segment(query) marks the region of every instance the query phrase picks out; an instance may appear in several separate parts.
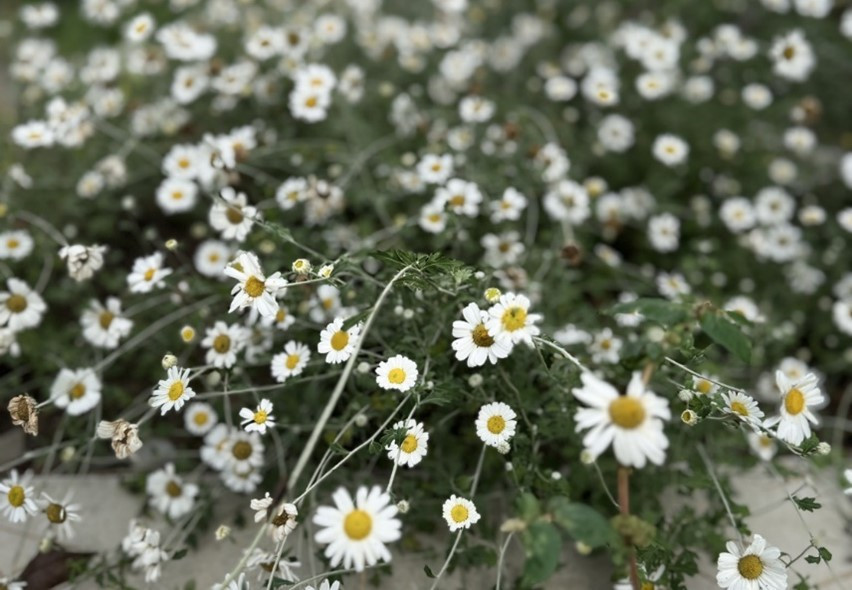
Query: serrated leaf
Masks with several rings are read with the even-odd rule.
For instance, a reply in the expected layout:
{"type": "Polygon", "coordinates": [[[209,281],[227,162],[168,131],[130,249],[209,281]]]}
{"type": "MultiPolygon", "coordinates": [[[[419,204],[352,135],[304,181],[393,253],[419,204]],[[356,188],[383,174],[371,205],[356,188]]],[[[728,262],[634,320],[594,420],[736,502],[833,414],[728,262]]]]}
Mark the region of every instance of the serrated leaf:
{"type": "Polygon", "coordinates": [[[636,300],[619,304],[611,308],[610,312],[613,314],[621,314],[638,313],[647,319],[666,326],[670,326],[684,321],[689,317],[686,307],[682,304],[663,299],[653,298],[641,298],[636,300]]]}
{"type": "Polygon", "coordinates": [[[550,511],[553,515],[554,521],[566,531],[575,540],[580,541],[593,548],[604,546],[614,540],[614,532],[609,520],[592,507],[584,504],[572,502],[567,497],[559,496],[552,499],[549,504],[550,511]]]}
{"type": "Polygon", "coordinates": [[[522,584],[528,586],[539,584],[550,577],[556,570],[561,552],[562,544],[561,538],[555,527],[550,522],[534,522],[524,533],[523,538],[526,554],[526,558],[523,569],[522,584]]]}
{"type": "Polygon", "coordinates": [[[815,498],[810,497],[806,497],[800,498],[794,495],[792,498],[800,510],[808,512],[812,512],[822,507],[820,503],[816,502],[815,498]]]}
{"type": "Polygon", "coordinates": [[[739,325],[726,318],[724,315],[709,312],[702,316],[700,322],[702,330],[715,342],[748,364],[750,360],[751,354],[751,342],[739,325]]]}

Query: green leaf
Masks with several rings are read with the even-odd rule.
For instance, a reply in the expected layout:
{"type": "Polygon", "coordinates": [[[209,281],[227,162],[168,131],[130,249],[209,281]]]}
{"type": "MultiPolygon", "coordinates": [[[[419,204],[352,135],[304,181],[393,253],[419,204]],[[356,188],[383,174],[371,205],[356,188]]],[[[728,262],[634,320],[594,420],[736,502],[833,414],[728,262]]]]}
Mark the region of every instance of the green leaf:
{"type": "Polygon", "coordinates": [[[833,557],[830,551],[825,547],[818,547],[817,550],[819,554],[825,562],[827,562],[831,561],[832,557],[833,557]]]}
{"type": "Polygon", "coordinates": [[[593,508],[584,504],[571,502],[564,496],[554,497],[550,502],[549,507],[556,523],[562,527],[575,540],[580,541],[593,548],[604,546],[614,540],[614,533],[609,520],[593,508]]]}
{"type": "Polygon", "coordinates": [[[751,354],[751,343],[748,337],[744,334],[739,325],[729,320],[723,315],[711,312],[709,312],[702,316],[700,321],[702,330],[715,342],[748,364],[750,360],[751,354]]]}
{"type": "Polygon", "coordinates": [[[526,553],[522,579],[522,586],[532,586],[538,584],[549,578],[556,570],[561,552],[562,544],[559,533],[551,523],[540,521],[532,524],[524,533],[523,537],[526,553]]]}
{"type": "Polygon", "coordinates": [[[672,302],[664,299],[652,298],[641,298],[633,301],[619,304],[611,308],[610,313],[615,314],[619,314],[624,313],[628,314],[637,312],[647,319],[665,326],[670,326],[684,321],[688,318],[688,314],[687,310],[683,304],[672,302]]]}
{"type": "Polygon", "coordinates": [[[522,493],[516,501],[516,504],[519,515],[525,522],[529,523],[536,519],[541,513],[539,501],[535,496],[529,493],[522,493]]]}
{"type": "Polygon", "coordinates": [[[430,578],[435,578],[435,574],[432,571],[428,565],[424,565],[424,571],[427,577],[430,578]]]}
{"type": "Polygon", "coordinates": [[[807,497],[801,498],[794,496],[792,498],[801,511],[812,512],[822,507],[820,503],[816,502],[815,498],[807,497]]]}
{"type": "Polygon", "coordinates": [[[187,549],[181,549],[173,554],[171,558],[172,561],[176,561],[181,559],[186,556],[187,552],[187,549]]]}

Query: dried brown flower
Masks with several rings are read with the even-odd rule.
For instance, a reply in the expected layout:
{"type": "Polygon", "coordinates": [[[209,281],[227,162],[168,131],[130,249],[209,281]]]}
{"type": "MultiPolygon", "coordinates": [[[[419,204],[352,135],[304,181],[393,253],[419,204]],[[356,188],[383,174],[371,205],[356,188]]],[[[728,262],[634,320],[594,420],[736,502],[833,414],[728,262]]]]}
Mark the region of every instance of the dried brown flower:
{"type": "Polygon", "coordinates": [[[16,396],[10,400],[7,407],[12,419],[14,425],[22,427],[25,433],[30,434],[34,436],[38,434],[38,413],[36,401],[26,394],[16,396]]]}

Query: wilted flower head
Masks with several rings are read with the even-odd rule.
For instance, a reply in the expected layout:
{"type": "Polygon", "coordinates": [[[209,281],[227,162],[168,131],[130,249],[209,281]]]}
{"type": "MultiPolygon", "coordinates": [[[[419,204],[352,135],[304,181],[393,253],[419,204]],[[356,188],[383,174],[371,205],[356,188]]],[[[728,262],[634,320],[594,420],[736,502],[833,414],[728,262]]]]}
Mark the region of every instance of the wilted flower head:
{"type": "Polygon", "coordinates": [[[98,245],[86,246],[77,244],[65,246],[61,248],[59,254],[62,259],[67,261],[68,270],[70,277],[79,282],[90,278],[103,266],[104,260],[103,256],[106,251],[106,247],[98,245]]]}
{"type": "Polygon", "coordinates": [[[111,439],[112,443],[112,447],[118,459],[125,459],[139,450],[143,444],[138,435],[138,425],[130,423],[123,419],[119,419],[115,421],[101,421],[98,426],[97,431],[97,436],[102,439],[111,439]]]}
{"type": "Polygon", "coordinates": [[[15,426],[22,426],[25,433],[30,434],[34,436],[38,434],[38,412],[36,402],[33,398],[26,394],[13,397],[9,402],[7,407],[15,426]]]}

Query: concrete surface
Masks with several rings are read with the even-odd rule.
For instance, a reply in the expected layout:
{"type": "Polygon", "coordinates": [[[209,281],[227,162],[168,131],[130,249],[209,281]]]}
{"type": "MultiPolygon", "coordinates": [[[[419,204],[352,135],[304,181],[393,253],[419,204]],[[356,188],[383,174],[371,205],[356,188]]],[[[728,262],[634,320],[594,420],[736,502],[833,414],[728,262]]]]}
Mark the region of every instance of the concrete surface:
{"type": "MultiPolygon", "coordinates": [[[[127,521],[140,511],[140,500],[120,487],[117,476],[87,476],[83,477],[53,477],[37,480],[37,486],[53,496],[62,496],[67,489],[74,489],[75,501],[83,505],[84,521],[78,526],[74,540],[66,545],[69,549],[84,551],[114,551],[126,533],[127,521]]],[[[816,497],[823,505],[823,509],[802,515],[808,528],[834,555],[830,570],[824,565],[811,565],[800,559],[793,569],[810,577],[820,590],[844,590],[852,587],[852,538],[846,528],[852,509],[852,499],[844,495],[828,472],[819,474],[798,494],[816,497]]],[[[750,507],[752,514],[748,521],[754,531],[762,534],[773,544],[795,556],[808,544],[808,532],[776,479],[761,468],[738,476],[736,483],[740,498],[750,507]]],[[[216,542],[211,531],[202,536],[198,551],[192,551],[180,561],[165,565],[163,578],[155,588],[184,588],[188,581],[195,580],[198,590],[206,589],[239,560],[239,549],[248,545],[256,529],[251,526],[244,529],[233,528],[232,540],[216,542]]],[[[437,572],[442,561],[441,556],[450,538],[442,526],[433,538],[419,539],[431,549],[426,556],[408,553],[395,555],[394,575],[384,578],[381,588],[397,590],[429,588],[430,582],[423,573],[424,562],[437,572]]],[[[565,553],[559,572],[543,589],[609,590],[607,559],[565,553]]],[[[3,522],[0,527],[0,572],[20,571],[37,549],[42,532],[34,527],[3,522]]],[[[494,587],[494,569],[447,576],[440,588],[476,590],[494,587]]],[[[707,559],[701,573],[689,585],[690,590],[711,590],[715,588],[715,566],[707,559]]],[[[516,575],[523,561],[521,545],[513,542],[506,564],[507,581],[516,575]]],[[[227,512],[248,505],[247,499],[234,497],[219,502],[227,512]]],[[[360,578],[355,576],[345,581],[348,590],[372,587],[360,578]]],[[[300,571],[306,577],[313,568],[302,550],[304,564],[300,571]]],[[[214,522],[229,522],[234,514],[216,514],[214,522]]],[[[167,538],[169,525],[160,520],[155,525],[167,538]]],[[[785,486],[792,492],[804,482],[792,479],[785,486]]],[[[94,584],[86,583],[77,588],[94,588],[94,584]]],[[[324,564],[313,563],[319,574],[324,564]]],[[[249,523],[252,517],[246,508],[245,513],[249,523]]],[[[696,506],[700,508],[701,500],[696,498],[696,506]]],[[[145,587],[138,579],[136,587],[145,587]]]]}

